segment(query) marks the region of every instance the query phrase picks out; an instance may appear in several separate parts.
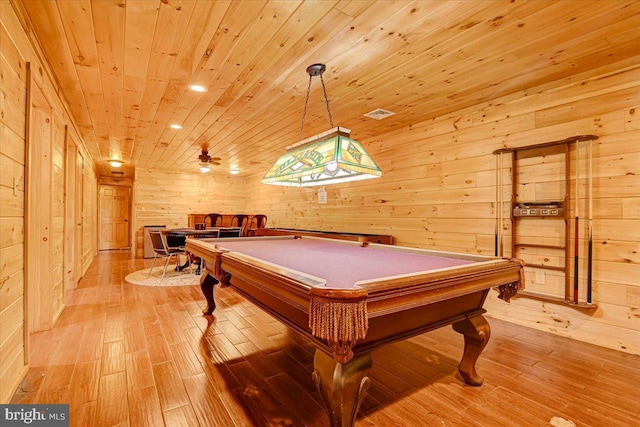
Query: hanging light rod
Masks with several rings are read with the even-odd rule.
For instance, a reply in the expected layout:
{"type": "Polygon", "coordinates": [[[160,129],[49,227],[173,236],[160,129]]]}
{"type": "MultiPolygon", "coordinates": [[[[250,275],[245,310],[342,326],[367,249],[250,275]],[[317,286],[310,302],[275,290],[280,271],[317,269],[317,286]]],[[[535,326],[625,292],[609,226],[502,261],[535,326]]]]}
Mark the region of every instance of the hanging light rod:
{"type": "Polygon", "coordinates": [[[277,159],[273,165],[263,177],[262,182],[266,184],[289,186],[312,186],[325,185],[380,177],[383,173],[361,144],[350,137],[351,130],[343,127],[334,127],[325,85],[322,76],[327,67],[323,64],[313,64],[306,69],[309,76],[309,80],[299,138],[299,142],[286,147],[288,151],[277,159]],[[316,76],[320,76],[331,129],[306,139],[302,140],[303,129],[307,110],[312,79],[316,76]]]}

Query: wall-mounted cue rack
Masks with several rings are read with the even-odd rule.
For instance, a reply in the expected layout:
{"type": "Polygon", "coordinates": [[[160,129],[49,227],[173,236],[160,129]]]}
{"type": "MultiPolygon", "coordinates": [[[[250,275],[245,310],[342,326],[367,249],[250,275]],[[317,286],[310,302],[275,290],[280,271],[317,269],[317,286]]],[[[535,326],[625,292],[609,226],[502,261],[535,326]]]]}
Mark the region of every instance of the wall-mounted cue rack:
{"type": "Polygon", "coordinates": [[[511,256],[523,259],[529,272],[535,272],[534,289],[519,291],[517,295],[591,310],[597,307],[592,301],[592,219],[592,142],[599,138],[593,135],[580,135],[561,140],[515,148],[502,148],[493,152],[496,157],[496,206],[495,255],[503,256],[503,232],[505,218],[510,221],[510,236],[511,256]],[[585,194],[588,217],[588,251],[581,256],[587,260],[586,297],[581,298],[580,287],[580,229],[580,187],[586,178],[588,185],[585,194]],[[510,184],[509,215],[505,215],[504,184],[505,158],[510,164],[510,184]],[[586,177],[581,175],[581,160],[586,163],[586,177]],[[581,150],[586,144],[587,154],[581,157],[581,150]],[[571,186],[573,178],[575,187],[572,195],[571,186]],[[573,248],[570,243],[573,236],[573,248]]]}

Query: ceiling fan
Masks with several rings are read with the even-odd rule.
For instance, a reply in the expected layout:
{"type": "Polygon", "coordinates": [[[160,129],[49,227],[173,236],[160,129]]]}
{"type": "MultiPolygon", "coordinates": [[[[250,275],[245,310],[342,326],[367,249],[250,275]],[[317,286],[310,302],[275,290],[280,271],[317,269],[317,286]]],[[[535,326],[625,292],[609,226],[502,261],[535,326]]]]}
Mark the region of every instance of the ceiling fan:
{"type": "Polygon", "coordinates": [[[198,157],[199,161],[200,169],[201,172],[209,172],[211,165],[220,165],[219,161],[222,159],[218,157],[213,157],[209,156],[207,148],[203,146],[200,156],[198,157]]]}

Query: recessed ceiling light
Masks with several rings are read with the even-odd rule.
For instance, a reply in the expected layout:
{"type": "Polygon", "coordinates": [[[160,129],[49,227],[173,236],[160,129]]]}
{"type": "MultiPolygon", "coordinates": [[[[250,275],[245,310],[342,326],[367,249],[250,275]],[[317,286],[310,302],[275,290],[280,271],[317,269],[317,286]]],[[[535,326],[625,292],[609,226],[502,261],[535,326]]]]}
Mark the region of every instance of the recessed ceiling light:
{"type": "Polygon", "coordinates": [[[112,167],[117,168],[121,167],[124,163],[125,162],[119,159],[111,159],[107,161],[112,167]]]}
{"type": "Polygon", "coordinates": [[[233,168],[230,168],[230,173],[236,175],[240,173],[240,172],[239,168],[235,167],[231,167],[233,168]]]}
{"type": "Polygon", "coordinates": [[[207,91],[206,87],[199,85],[194,84],[194,85],[189,86],[190,90],[194,91],[195,92],[201,92],[199,93],[205,92],[207,91]]]}
{"type": "Polygon", "coordinates": [[[182,129],[182,126],[178,124],[172,124],[171,123],[170,128],[175,129],[182,129]]]}

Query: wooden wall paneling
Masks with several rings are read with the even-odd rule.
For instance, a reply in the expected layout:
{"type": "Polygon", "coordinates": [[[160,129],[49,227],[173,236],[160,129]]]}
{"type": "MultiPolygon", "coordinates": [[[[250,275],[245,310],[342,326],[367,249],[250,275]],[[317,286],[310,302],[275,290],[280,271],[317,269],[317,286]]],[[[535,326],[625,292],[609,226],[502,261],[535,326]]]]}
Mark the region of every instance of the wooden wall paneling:
{"type": "Polygon", "coordinates": [[[188,215],[192,213],[213,212],[245,212],[246,197],[252,197],[245,194],[244,178],[209,174],[201,174],[171,173],[157,170],[137,169],[136,174],[136,181],[134,187],[133,225],[135,234],[135,250],[136,256],[141,257],[143,253],[143,240],[144,226],[164,225],[168,228],[186,227],[188,223],[188,215]]]}
{"type": "Polygon", "coordinates": [[[82,207],[82,255],[82,277],[86,273],[98,250],[97,204],[98,195],[97,182],[97,177],[94,169],[91,164],[85,161],[84,165],[82,169],[83,174],[82,185],[82,196],[83,200],[82,207]]]}
{"type": "Polygon", "coordinates": [[[52,300],[53,242],[52,215],[53,170],[52,160],[53,144],[53,124],[52,107],[44,93],[41,82],[35,78],[35,73],[30,73],[33,78],[30,89],[27,135],[28,156],[27,161],[27,174],[30,178],[27,182],[27,205],[26,216],[27,220],[26,259],[30,267],[27,273],[27,283],[28,323],[30,332],[49,330],[53,325],[52,300]]]}
{"type": "MultiPolygon", "coordinates": [[[[2,298],[0,302],[0,313],[19,298],[24,295],[24,282],[22,272],[23,267],[21,262],[22,260],[22,253],[19,251],[23,249],[23,243],[11,244],[3,242],[0,252],[3,255],[0,264],[2,275],[2,282],[0,286],[2,298]]],[[[13,324],[13,327],[18,326],[13,324]]]]}
{"type": "Polygon", "coordinates": [[[76,186],[74,190],[76,202],[76,208],[75,217],[76,219],[75,246],[77,254],[75,258],[74,270],[77,272],[75,277],[76,283],[84,274],[85,243],[85,234],[84,230],[85,226],[84,208],[85,200],[84,180],[85,182],[85,158],[82,152],[78,150],[76,157],[75,177],[76,186]]]}
{"type": "MultiPolygon", "coordinates": [[[[0,71],[1,85],[0,108],[2,112],[0,123],[0,165],[2,172],[0,182],[0,220],[2,263],[0,273],[3,306],[0,310],[0,322],[5,333],[15,326],[21,329],[23,337],[21,345],[16,343],[17,335],[10,333],[8,341],[0,342],[0,402],[6,403],[26,370],[29,356],[28,321],[29,295],[23,292],[28,286],[23,264],[35,247],[40,252],[38,263],[30,263],[29,274],[47,281],[48,285],[32,297],[44,305],[38,315],[52,323],[64,306],[63,268],[66,264],[64,252],[66,248],[65,236],[66,146],[66,129],[70,126],[74,135],[78,135],[65,100],[60,97],[60,88],[40,50],[40,45],[33,37],[29,21],[25,19],[22,9],[11,2],[3,0],[0,4],[0,71]],[[33,139],[38,135],[48,141],[42,146],[26,136],[28,105],[35,106],[34,119],[40,118],[44,125],[40,127],[41,132],[34,130],[33,139]],[[22,313],[9,322],[4,313],[17,302],[22,313]],[[47,242],[31,240],[27,232],[29,227],[40,228],[40,237],[47,237],[47,242]],[[35,96],[30,98],[26,90],[27,84],[36,89],[35,96]],[[30,197],[39,198],[35,215],[30,197]],[[25,221],[25,207],[27,203],[31,206],[25,221]],[[40,161],[43,167],[34,168],[34,161],[40,161]],[[32,159],[29,164],[30,169],[25,171],[28,157],[32,159]],[[7,280],[3,279],[9,267],[11,271],[7,280]],[[28,184],[31,193],[25,196],[28,184]],[[18,347],[20,355],[13,352],[18,347]],[[12,346],[4,347],[9,341],[12,346]]],[[[85,157],[87,151],[83,141],[78,139],[76,144],[85,157]]],[[[50,37],[44,43],[59,41],[54,37],[50,37]]],[[[62,47],[58,52],[63,55],[69,51],[62,47]]],[[[98,242],[94,234],[88,241],[98,242]]],[[[95,223],[95,211],[89,221],[95,223]]],[[[91,264],[92,256],[86,263],[91,264]]]]}
{"type": "Polygon", "coordinates": [[[625,199],[621,201],[622,217],[627,218],[640,218],[640,198],[636,198],[630,197],[625,199]]]}
{"type": "Polygon", "coordinates": [[[78,148],[67,129],[65,129],[65,136],[64,162],[65,166],[64,171],[65,186],[64,241],[64,275],[63,280],[65,289],[73,289],[77,288],[78,274],[75,267],[78,250],[76,243],[76,229],[78,221],[76,218],[76,205],[78,202],[76,195],[76,160],[78,153],[78,148]]]}
{"type": "MultiPolygon", "coordinates": [[[[6,127],[18,135],[24,134],[25,118],[24,108],[17,105],[9,98],[7,94],[3,94],[2,98],[0,98],[0,107],[5,114],[3,121],[6,127]]],[[[15,79],[18,83],[19,80],[15,79]]]]}
{"type": "Polygon", "coordinates": [[[23,296],[20,296],[10,305],[4,309],[0,318],[0,342],[2,343],[0,361],[1,372],[3,381],[0,385],[0,391],[2,395],[3,402],[7,402],[25,372],[26,367],[24,337],[23,331],[24,323],[23,296]]]}
{"type": "MultiPolygon", "coordinates": [[[[576,101],[590,97],[592,93],[606,93],[612,90],[626,90],[633,89],[640,76],[640,67],[636,65],[603,74],[585,78],[580,73],[564,79],[567,83],[550,91],[541,90],[535,93],[521,93],[517,96],[513,96],[503,101],[493,102],[465,114],[465,119],[457,122],[470,121],[474,124],[486,122],[495,122],[508,116],[524,114],[532,114],[539,109],[552,108],[571,100],[576,101]],[[588,85],[589,91],[583,89],[588,85]]],[[[547,138],[539,133],[547,131],[536,127],[533,133],[524,134],[520,131],[510,136],[519,140],[526,134],[528,138],[522,142],[514,141],[512,146],[524,146],[537,143],[541,140],[549,141],[560,139],[552,136],[547,138]]],[[[589,133],[586,127],[579,132],[583,134],[589,133]]]]}
{"type": "Polygon", "coordinates": [[[542,110],[536,113],[536,127],[544,127],[576,120],[592,117],[595,115],[613,111],[620,111],[631,105],[640,105],[640,94],[635,93],[636,91],[625,88],[612,93],[608,93],[585,100],[581,100],[563,105],[542,110]],[[601,105],[602,101],[606,103],[606,107],[601,105]]]}
{"type": "Polygon", "coordinates": [[[640,130],[640,106],[636,107],[630,108],[624,111],[625,117],[624,121],[625,123],[625,130],[628,131],[636,130],[640,130]]]}
{"type": "MultiPolygon", "coordinates": [[[[7,114],[6,123],[9,124],[13,120],[24,120],[26,104],[26,64],[11,41],[3,26],[0,26],[0,48],[2,48],[2,54],[0,57],[0,68],[3,72],[0,76],[0,82],[2,82],[2,97],[12,102],[14,108],[18,109],[22,113],[18,117],[10,118],[7,114]]],[[[12,126],[15,131],[19,131],[19,123],[18,126],[12,126]]],[[[21,131],[24,132],[24,127],[21,131]]]]}
{"type": "Polygon", "coordinates": [[[0,328],[3,332],[0,341],[0,402],[7,402],[26,371],[27,365],[27,360],[25,348],[24,295],[23,252],[23,243],[5,246],[4,241],[0,248],[0,308],[0,328]]]}
{"type": "Polygon", "coordinates": [[[24,375],[28,366],[27,354],[25,316],[24,246],[25,236],[25,125],[27,90],[27,77],[26,62],[6,30],[4,19],[0,23],[0,167],[0,230],[0,320],[0,403],[8,402],[13,392],[24,375]]]}
{"type": "Polygon", "coordinates": [[[52,227],[52,301],[51,299],[53,323],[55,322],[64,309],[65,301],[64,272],[64,254],[65,210],[65,154],[67,130],[61,117],[56,114],[53,118],[52,175],[53,188],[52,186],[52,227]]]}

